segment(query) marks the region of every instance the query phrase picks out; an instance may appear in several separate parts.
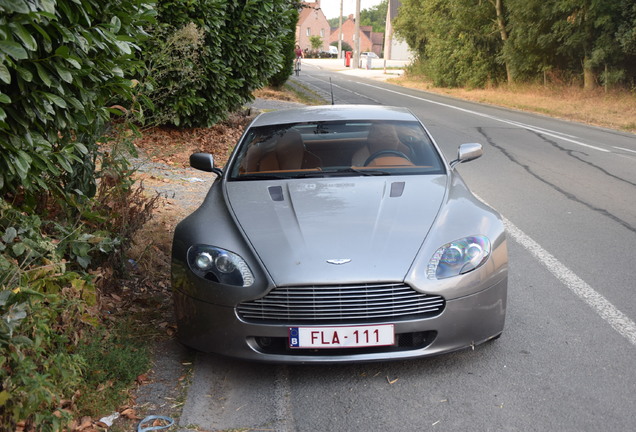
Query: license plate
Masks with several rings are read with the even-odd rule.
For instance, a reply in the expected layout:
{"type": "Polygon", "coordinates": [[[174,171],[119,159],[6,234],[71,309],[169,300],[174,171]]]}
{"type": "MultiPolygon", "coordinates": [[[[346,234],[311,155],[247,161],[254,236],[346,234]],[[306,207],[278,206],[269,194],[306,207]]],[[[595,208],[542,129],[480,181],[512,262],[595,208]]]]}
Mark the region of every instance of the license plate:
{"type": "Polygon", "coordinates": [[[386,346],[394,345],[395,340],[394,327],[391,323],[386,325],[355,326],[317,327],[293,327],[289,328],[289,346],[292,348],[358,348],[363,347],[386,346]]]}

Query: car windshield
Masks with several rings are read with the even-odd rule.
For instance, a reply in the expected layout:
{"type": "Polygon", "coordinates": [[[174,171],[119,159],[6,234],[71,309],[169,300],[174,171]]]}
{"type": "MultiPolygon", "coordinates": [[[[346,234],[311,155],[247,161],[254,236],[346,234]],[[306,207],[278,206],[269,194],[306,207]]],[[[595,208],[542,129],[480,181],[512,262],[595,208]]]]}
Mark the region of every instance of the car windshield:
{"type": "Polygon", "coordinates": [[[342,176],[404,175],[415,174],[439,174],[445,172],[444,164],[426,132],[419,122],[373,121],[329,121],[325,122],[309,122],[257,127],[250,128],[245,135],[229,170],[229,180],[256,180],[342,176]]]}

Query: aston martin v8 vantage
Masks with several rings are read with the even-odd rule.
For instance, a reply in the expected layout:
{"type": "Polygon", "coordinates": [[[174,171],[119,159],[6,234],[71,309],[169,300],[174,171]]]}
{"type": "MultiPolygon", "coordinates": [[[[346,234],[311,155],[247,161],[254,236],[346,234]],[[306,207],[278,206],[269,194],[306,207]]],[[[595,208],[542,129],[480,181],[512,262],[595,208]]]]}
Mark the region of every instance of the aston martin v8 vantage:
{"type": "Polygon", "coordinates": [[[172,280],[179,341],[195,349],[250,360],[284,363],[328,363],[374,361],[432,356],[474,346],[501,336],[506,314],[508,253],[504,227],[499,213],[474,197],[456,170],[457,165],[482,156],[481,144],[461,144],[457,159],[448,162],[423,124],[408,109],[378,106],[339,105],[297,108],[260,114],[247,127],[223,170],[215,167],[212,154],[197,153],[190,156],[191,167],[218,174],[201,206],[175,228],[172,257],[172,280]]]}

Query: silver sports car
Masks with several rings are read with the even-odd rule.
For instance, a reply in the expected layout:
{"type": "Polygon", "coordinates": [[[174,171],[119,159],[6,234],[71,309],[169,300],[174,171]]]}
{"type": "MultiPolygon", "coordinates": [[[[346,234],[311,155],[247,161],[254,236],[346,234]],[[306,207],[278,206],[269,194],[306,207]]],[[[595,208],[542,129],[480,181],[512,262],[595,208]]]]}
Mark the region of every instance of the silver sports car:
{"type": "Polygon", "coordinates": [[[253,360],[290,363],[333,363],[415,358],[454,351],[497,338],[503,332],[506,308],[508,256],[504,228],[499,214],[474,197],[453,167],[483,155],[481,144],[462,144],[456,160],[448,163],[421,122],[406,108],[347,105],[308,107],[260,114],[247,128],[223,171],[214,167],[212,155],[199,153],[190,156],[191,167],[219,174],[200,208],[176,226],[172,257],[172,282],[180,342],[198,350],[253,360]]]}

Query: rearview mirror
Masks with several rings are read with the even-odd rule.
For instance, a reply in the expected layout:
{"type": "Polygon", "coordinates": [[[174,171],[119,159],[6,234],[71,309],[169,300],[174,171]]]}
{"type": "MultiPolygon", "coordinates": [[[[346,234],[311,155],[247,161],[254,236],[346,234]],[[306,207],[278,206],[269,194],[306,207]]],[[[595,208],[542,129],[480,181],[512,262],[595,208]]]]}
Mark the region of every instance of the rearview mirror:
{"type": "Polygon", "coordinates": [[[195,153],[190,156],[190,166],[196,169],[207,172],[214,172],[214,163],[213,156],[208,153],[195,153]]]}
{"type": "Polygon", "coordinates": [[[452,169],[458,164],[466,162],[471,161],[480,157],[483,155],[483,148],[481,144],[477,143],[468,143],[460,145],[458,149],[458,154],[457,159],[450,163],[452,169]]]}

